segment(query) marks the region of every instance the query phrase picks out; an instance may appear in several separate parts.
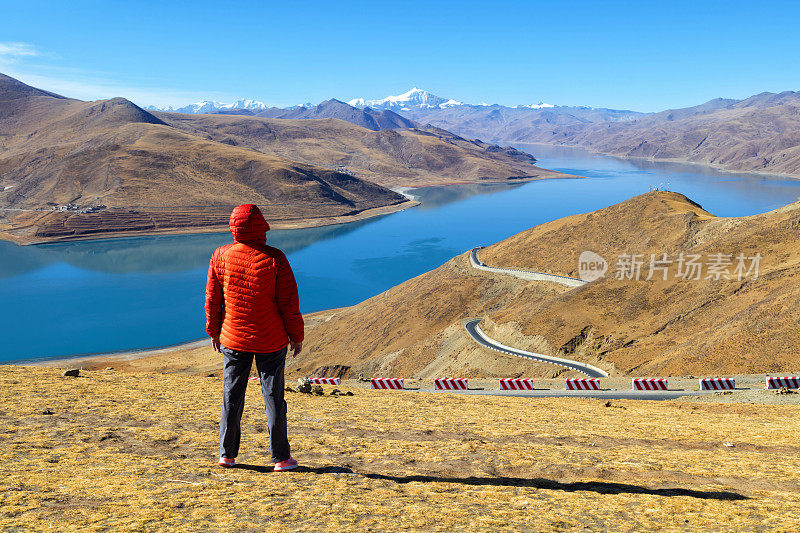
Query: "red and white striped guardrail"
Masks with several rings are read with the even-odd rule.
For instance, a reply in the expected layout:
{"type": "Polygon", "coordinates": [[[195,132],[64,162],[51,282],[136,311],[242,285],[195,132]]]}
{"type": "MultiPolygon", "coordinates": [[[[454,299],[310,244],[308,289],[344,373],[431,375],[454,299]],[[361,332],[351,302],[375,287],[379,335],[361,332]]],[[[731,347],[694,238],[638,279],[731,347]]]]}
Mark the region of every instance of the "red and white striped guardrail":
{"type": "Polygon", "coordinates": [[[529,378],[503,378],[499,380],[500,390],[534,390],[533,380],[529,378]]]}
{"type": "Polygon", "coordinates": [[[659,378],[632,378],[632,390],[644,390],[648,391],[655,390],[668,390],[668,383],[667,379],[659,378]]]}
{"type": "Polygon", "coordinates": [[[468,379],[464,378],[436,378],[434,381],[435,390],[468,390],[468,379]]]}
{"type": "Polygon", "coordinates": [[[310,383],[315,384],[336,385],[340,385],[341,381],[339,377],[313,377],[309,379],[310,383]]]}
{"type": "Polygon", "coordinates": [[[786,388],[791,389],[800,388],[800,377],[796,376],[784,376],[780,377],[766,377],[766,389],[773,389],[786,388]]]}
{"type": "Polygon", "coordinates": [[[567,378],[566,381],[566,390],[599,390],[599,379],[589,378],[567,378]]]}
{"type": "Polygon", "coordinates": [[[699,380],[699,390],[731,390],[735,389],[735,378],[703,378],[699,380]]]}
{"type": "Polygon", "coordinates": [[[374,389],[387,389],[400,390],[404,389],[404,378],[371,378],[371,387],[374,389]]]}

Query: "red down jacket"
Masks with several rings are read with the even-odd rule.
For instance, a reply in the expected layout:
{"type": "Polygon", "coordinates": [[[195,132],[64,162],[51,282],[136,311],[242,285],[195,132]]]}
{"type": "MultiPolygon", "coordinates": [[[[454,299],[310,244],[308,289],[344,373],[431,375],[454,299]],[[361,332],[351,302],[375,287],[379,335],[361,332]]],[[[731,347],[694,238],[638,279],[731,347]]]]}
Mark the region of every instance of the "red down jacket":
{"type": "Polygon", "coordinates": [[[289,340],[302,343],[304,336],[304,323],[300,312],[296,282],[290,266],[283,252],[265,244],[269,227],[258,207],[252,204],[238,205],[232,212],[229,226],[235,242],[215,250],[210,261],[205,298],[206,330],[212,338],[219,337],[222,345],[234,350],[259,353],[267,353],[277,351],[287,346],[289,340]]]}

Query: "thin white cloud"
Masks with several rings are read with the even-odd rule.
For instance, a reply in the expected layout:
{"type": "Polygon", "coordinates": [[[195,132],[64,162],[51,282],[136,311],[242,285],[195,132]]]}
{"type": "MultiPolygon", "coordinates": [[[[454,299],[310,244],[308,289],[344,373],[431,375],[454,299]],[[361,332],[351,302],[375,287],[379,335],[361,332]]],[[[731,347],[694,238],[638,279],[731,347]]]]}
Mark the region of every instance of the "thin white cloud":
{"type": "Polygon", "coordinates": [[[0,57],[2,57],[10,59],[18,57],[31,57],[40,55],[39,51],[31,44],[22,42],[0,42],[0,57]]]}
{"type": "Polygon", "coordinates": [[[122,84],[104,79],[61,73],[55,75],[34,73],[24,70],[16,69],[7,69],[4,73],[29,85],[65,96],[83,100],[96,100],[117,97],[124,97],[143,107],[153,105],[161,107],[168,106],[178,107],[204,99],[212,99],[224,101],[233,100],[229,95],[210,90],[206,92],[187,91],[175,89],[122,84]]]}
{"type": "Polygon", "coordinates": [[[113,74],[108,72],[95,72],[66,67],[41,59],[54,58],[52,54],[38,50],[33,44],[20,42],[0,42],[0,72],[35,87],[69,97],[84,100],[96,100],[117,97],[124,97],[143,107],[150,106],[164,107],[171,106],[176,108],[205,99],[221,101],[233,101],[240,97],[211,90],[191,91],[120,82],[112,79],[113,74]]]}

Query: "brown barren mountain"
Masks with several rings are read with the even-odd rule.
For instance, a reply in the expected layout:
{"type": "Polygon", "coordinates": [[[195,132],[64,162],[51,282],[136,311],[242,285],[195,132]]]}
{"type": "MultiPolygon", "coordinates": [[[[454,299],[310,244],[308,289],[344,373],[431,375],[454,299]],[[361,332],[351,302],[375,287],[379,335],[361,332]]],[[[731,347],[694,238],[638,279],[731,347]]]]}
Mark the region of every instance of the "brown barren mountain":
{"type": "Polygon", "coordinates": [[[712,165],[731,170],[752,171],[800,176],[800,92],[787,91],[779,93],[762,93],[743,100],[718,98],[696,106],[647,114],[631,112],[569,107],[538,109],[467,106],[442,109],[418,109],[404,113],[411,119],[431,123],[462,135],[484,138],[503,143],[537,143],[579,145],[597,152],[616,156],[681,161],[712,165]]]}
{"type": "Polygon", "coordinates": [[[344,102],[334,99],[330,99],[312,107],[302,107],[290,109],[272,108],[256,112],[245,110],[218,111],[217,114],[256,116],[268,118],[291,119],[315,119],[334,118],[350,122],[374,131],[385,129],[403,129],[419,127],[417,123],[389,110],[375,110],[368,107],[361,109],[356,108],[344,102]]]}
{"type": "Polygon", "coordinates": [[[800,368],[800,340],[796,334],[800,310],[800,202],[762,215],[737,218],[716,218],[680,194],[655,191],[596,212],[572,216],[537,226],[481,251],[481,260],[490,265],[576,275],[579,253],[590,249],[610,261],[608,276],[576,289],[471,269],[466,253],[433,270],[353,307],[335,311],[309,330],[306,354],[298,360],[297,374],[341,372],[343,367],[350,367],[345,375],[391,375],[409,377],[456,376],[550,376],[558,374],[556,367],[529,363],[481,349],[463,332],[462,319],[485,316],[481,327],[502,343],[532,351],[590,362],[616,375],[670,375],[796,371],[800,368]],[[659,258],[665,252],[675,262],[680,254],[700,254],[704,270],[699,281],[677,277],[677,261],[670,265],[665,282],[659,269],[648,282],[650,253],[659,258]],[[620,254],[643,254],[642,280],[615,280],[616,260],[620,254]],[[758,278],[735,276],[736,254],[761,255],[758,278]],[[709,261],[718,253],[731,255],[730,279],[706,279],[709,261]]]}
{"type": "Polygon", "coordinates": [[[800,93],[788,91],[779,94],[763,93],[741,101],[715,100],[693,108],[664,111],[632,121],[600,124],[565,129],[546,141],[581,145],[596,151],[619,156],[684,161],[715,165],[729,169],[800,175],[800,93]]]}
{"type": "Polygon", "coordinates": [[[383,185],[422,185],[441,182],[522,179],[564,176],[532,166],[531,157],[515,151],[468,141],[444,132],[425,132],[414,130],[374,132],[336,119],[287,121],[249,117],[201,116],[189,127],[176,115],[165,114],[171,124],[122,98],[93,102],[77,101],[31,87],[0,74],[0,237],[22,242],[146,232],[215,230],[225,228],[232,205],[256,202],[270,220],[286,227],[333,223],[398,209],[414,204],[383,185]]]}
{"type": "Polygon", "coordinates": [[[231,206],[248,201],[262,206],[271,220],[292,223],[340,217],[406,203],[405,198],[378,185],[335,171],[297,162],[275,155],[227,145],[179,131],[121,97],[95,103],[68,99],[27,86],[4,75],[0,79],[0,180],[0,236],[21,242],[131,232],[183,229],[211,229],[225,227],[231,206]],[[62,211],[53,208],[73,204],[62,211]]]}
{"type": "Polygon", "coordinates": [[[514,149],[466,139],[439,128],[371,131],[343,120],[335,119],[275,119],[237,115],[202,115],[159,112],[155,115],[179,130],[226,144],[274,154],[304,163],[345,170],[357,176],[384,186],[423,186],[473,182],[523,180],[564,177],[567,175],[534,166],[535,157],[514,149]]]}
{"type": "MultiPolygon", "coordinates": [[[[306,315],[307,333],[304,352],[286,364],[290,376],[333,375],[347,378],[385,376],[428,379],[436,377],[560,377],[581,375],[552,365],[502,355],[479,346],[464,332],[464,319],[482,317],[481,327],[500,343],[535,352],[587,362],[605,369],[612,376],[667,376],[753,374],[769,372],[800,373],[800,341],[796,333],[800,316],[800,202],[761,215],[732,218],[715,217],[684,196],[668,192],[651,192],[595,212],[576,215],[542,224],[479,251],[481,262],[495,266],[576,276],[581,252],[592,251],[609,261],[607,276],[575,289],[547,282],[521,280],[506,274],[475,270],[465,252],[439,267],[354,306],[306,315]],[[616,279],[617,259],[634,253],[642,263],[639,279],[616,279]],[[687,259],[697,255],[702,269],[697,280],[677,276],[680,253],[687,259]],[[737,279],[737,254],[750,258],[761,253],[757,278],[752,272],[737,279]],[[715,280],[709,269],[716,254],[728,255],[727,277],[715,280]],[[667,253],[666,273],[656,267],[649,281],[651,253],[657,260],[667,253]]],[[[98,357],[79,362],[86,367],[169,372],[213,372],[219,370],[219,356],[206,345],[157,352],[147,356],[98,357]]]]}

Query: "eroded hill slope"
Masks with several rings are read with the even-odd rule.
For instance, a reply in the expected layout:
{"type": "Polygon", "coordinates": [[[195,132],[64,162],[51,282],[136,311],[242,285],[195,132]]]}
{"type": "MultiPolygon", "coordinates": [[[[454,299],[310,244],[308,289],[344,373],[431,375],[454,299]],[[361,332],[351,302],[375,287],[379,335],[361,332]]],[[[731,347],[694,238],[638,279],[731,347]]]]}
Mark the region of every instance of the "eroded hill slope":
{"type": "Polygon", "coordinates": [[[610,267],[606,277],[574,290],[470,269],[466,254],[356,306],[339,311],[309,331],[307,353],[296,369],[300,374],[335,365],[351,367],[350,373],[381,374],[428,377],[435,374],[472,376],[551,375],[554,367],[535,366],[479,349],[462,331],[461,319],[471,316],[485,316],[482,326],[490,335],[506,344],[533,351],[590,362],[617,375],[679,375],[741,372],[796,371],[800,365],[800,343],[795,333],[798,325],[800,260],[800,203],[754,217],[717,218],[678,193],[652,192],[605,209],[543,224],[482,250],[480,259],[490,266],[508,266],[574,276],[581,252],[591,250],[606,258],[610,267]],[[627,254],[643,261],[638,279],[616,279],[618,258],[627,254]],[[730,255],[729,279],[706,279],[714,254],[730,255]],[[676,277],[680,254],[701,264],[700,280],[676,277]],[[757,279],[751,273],[737,280],[736,255],[743,254],[748,269],[757,253],[762,256],[757,279]],[[654,271],[650,281],[650,254],[661,260],[665,252],[672,263],[654,271]]]}

